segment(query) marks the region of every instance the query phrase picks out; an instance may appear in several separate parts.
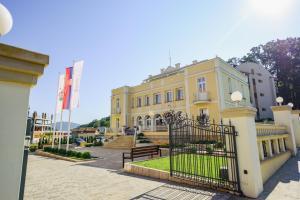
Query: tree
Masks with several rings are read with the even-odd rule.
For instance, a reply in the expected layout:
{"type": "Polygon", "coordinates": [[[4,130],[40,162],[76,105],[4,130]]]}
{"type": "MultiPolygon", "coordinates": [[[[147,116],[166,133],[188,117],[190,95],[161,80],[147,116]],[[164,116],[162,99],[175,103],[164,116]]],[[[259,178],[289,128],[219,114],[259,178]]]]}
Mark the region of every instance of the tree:
{"type": "Polygon", "coordinates": [[[109,127],[110,125],[110,117],[103,117],[105,118],[101,118],[100,120],[95,119],[90,122],[86,124],[83,124],[78,127],[82,128],[93,127],[93,128],[104,127],[109,127]]]}
{"type": "Polygon", "coordinates": [[[229,59],[229,63],[233,65],[248,62],[253,62],[261,64],[273,75],[274,75],[275,79],[278,96],[283,96],[285,103],[293,102],[296,108],[300,109],[300,101],[296,99],[300,99],[300,38],[286,38],[288,39],[281,40],[277,39],[269,42],[263,45],[251,48],[249,53],[239,59],[234,57],[229,59]]]}

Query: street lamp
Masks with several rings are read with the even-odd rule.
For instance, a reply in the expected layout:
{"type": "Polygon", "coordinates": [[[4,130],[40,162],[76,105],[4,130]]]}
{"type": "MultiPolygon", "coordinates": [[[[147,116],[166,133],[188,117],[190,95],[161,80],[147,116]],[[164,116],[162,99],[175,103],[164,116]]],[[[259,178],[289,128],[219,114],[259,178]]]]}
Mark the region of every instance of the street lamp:
{"type": "Polygon", "coordinates": [[[13,20],[11,15],[7,8],[2,4],[0,2],[0,37],[8,33],[11,29],[13,24],[13,20]]]}
{"type": "Polygon", "coordinates": [[[294,103],[289,102],[287,105],[291,107],[292,109],[294,105],[292,104],[294,103]]]}
{"type": "Polygon", "coordinates": [[[238,107],[238,103],[242,100],[243,97],[241,92],[237,91],[236,91],[231,94],[231,99],[234,103],[235,101],[236,107],[238,107]]]}
{"type": "Polygon", "coordinates": [[[279,105],[280,107],[282,105],[283,99],[282,97],[278,97],[277,96],[276,101],[279,105]]]}

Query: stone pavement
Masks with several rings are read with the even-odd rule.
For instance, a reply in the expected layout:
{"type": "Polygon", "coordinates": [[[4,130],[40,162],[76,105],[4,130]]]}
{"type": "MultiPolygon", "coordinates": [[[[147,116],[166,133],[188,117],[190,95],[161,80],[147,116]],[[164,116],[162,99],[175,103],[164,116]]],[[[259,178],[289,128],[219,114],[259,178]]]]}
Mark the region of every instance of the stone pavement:
{"type": "MultiPolygon", "coordinates": [[[[121,166],[121,156],[122,150],[115,150],[100,148],[89,148],[94,156],[101,157],[95,161],[84,163],[75,163],[32,155],[29,156],[28,167],[25,191],[25,200],[45,200],[49,199],[66,200],[107,200],[114,199],[118,200],[129,199],[151,199],[155,200],[172,199],[196,199],[205,200],[212,199],[216,200],[235,199],[248,199],[246,198],[237,197],[227,194],[201,189],[194,189],[152,179],[125,173],[120,170],[121,166]]],[[[260,195],[259,199],[281,200],[300,199],[300,151],[298,156],[291,159],[265,184],[265,191],[260,195]]]]}

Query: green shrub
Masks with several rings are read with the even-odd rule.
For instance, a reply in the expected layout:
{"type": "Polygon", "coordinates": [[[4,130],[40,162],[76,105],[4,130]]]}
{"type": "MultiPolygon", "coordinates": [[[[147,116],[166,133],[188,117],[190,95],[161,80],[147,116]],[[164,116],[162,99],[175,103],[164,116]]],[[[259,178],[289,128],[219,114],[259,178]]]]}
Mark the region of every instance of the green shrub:
{"type": "Polygon", "coordinates": [[[206,147],[206,151],[208,154],[212,154],[213,153],[213,149],[209,146],[206,147]]]}
{"type": "Polygon", "coordinates": [[[72,150],[68,150],[66,153],[67,158],[68,157],[72,157],[74,153],[73,152],[72,150]]]}
{"type": "Polygon", "coordinates": [[[64,149],[59,149],[58,152],[58,154],[62,155],[66,155],[66,150],[64,149]]]}
{"type": "Polygon", "coordinates": [[[94,146],[103,146],[103,142],[101,141],[97,142],[96,140],[94,143],[94,146]]]}
{"type": "Polygon", "coordinates": [[[53,148],[52,151],[52,153],[58,153],[59,149],[57,148],[53,148]]]}
{"type": "Polygon", "coordinates": [[[189,149],[189,152],[193,154],[197,153],[197,148],[195,147],[193,147],[189,149]]]}
{"type": "Polygon", "coordinates": [[[144,135],[144,133],[140,133],[136,136],[141,137],[145,136],[144,135]]]}
{"type": "Polygon", "coordinates": [[[216,142],[218,143],[214,144],[214,148],[223,148],[224,144],[221,142],[216,142]]]}
{"type": "Polygon", "coordinates": [[[169,144],[163,144],[158,146],[160,146],[160,148],[169,148],[169,144]]]}
{"type": "Polygon", "coordinates": [[[52,148],[50,147],[44,147],[44,151],[47,152],[52,152],[52,148]]]}
{"type": "Polygon", "coordinates": [[[35,152],[37,149],[38,145],[36,144],[31,144],[29,148],[30,152],[35,152]]]}
{"type": "Polygon", "coordinates": [[[87,143],[86,142],[85,147],[89,147],[93,146],[93,143],[87,143]]]}
{"type": "Polygon", "coordinates": [[[90,159],[91,157],[90,153],[88,152],[83,152],[81,156],[82,158],[86,159],[90,159]]]}
{"type": "Polygon", "coordinates": [[[147,139],[143,139],[138,142],[140,143],[152,143],[147,139]]]}
{"type": "Polygon", "coordinates": [[[82,153],[80,152],[76,152],[75,157],[80,158],[82,157],[82,153]]]}

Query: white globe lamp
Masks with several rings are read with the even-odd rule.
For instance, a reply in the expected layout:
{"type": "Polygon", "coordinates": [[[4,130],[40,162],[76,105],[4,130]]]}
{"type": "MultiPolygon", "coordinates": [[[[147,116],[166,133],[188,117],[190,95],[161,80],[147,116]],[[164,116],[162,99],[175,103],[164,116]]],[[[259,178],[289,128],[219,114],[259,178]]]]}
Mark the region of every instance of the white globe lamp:
{"type": "Polygon", "coordinates": [[[278,97],[277,96],[276,101],[279,105],[280,107],[282,105],[283,99],[282,97],[278,97]]]}
{"type": "Polygon", "coordinates": [[[238,106],[238,104],[242,99],[243,97],[241,92],[237,91],[236,91],[231,94],[231,99],[234,103],[235,101],[236,106],[238,106]]]}
{"type": "Polygon", "coordinates": [[[288,107],[289,105],[292,109],[294,105],[292,104],[294,103],[289,102],[288,105],[288,107]]]}
{"type": "Polygon", "coordinates": [[[11,15],[7,8],[2,4],[0,2],[0,37],[8,33],[12,28],[13,24],[13,20],[11,15]]]}

